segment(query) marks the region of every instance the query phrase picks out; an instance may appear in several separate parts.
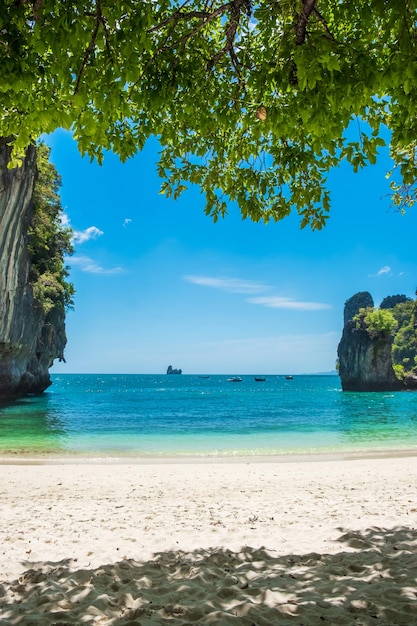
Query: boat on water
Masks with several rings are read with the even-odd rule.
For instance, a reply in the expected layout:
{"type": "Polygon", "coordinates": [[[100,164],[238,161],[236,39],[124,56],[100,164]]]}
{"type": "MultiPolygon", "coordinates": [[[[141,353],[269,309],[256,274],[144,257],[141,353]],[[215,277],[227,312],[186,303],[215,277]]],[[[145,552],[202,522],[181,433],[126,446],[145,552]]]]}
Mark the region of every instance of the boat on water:
{"type": "Polygon", "coordinates": [[[255,375],[254,380],[257,382],[262,382],[266,381],[266,378],[264,377],[256,377],[255,375]]]}
{"type": "Polygon", "coordinates": [[[288,380],[292,380],[293,378],[293,376],[292,375],[289,375],[285,376],[285,379],[288,380]]]}
{"type": "Polygon", "coordinates": [[[242,382],[242,378],[237,376],[236,377],[232,377],[227,379],[227,382],[242,382]]]}

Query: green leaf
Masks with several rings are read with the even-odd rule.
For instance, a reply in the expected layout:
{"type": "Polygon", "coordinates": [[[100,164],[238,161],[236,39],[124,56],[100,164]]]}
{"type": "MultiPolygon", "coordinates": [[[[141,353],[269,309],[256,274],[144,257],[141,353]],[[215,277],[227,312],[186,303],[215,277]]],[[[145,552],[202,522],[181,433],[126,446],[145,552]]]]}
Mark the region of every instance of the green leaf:
{"type": "Polygon", "coordinates": [[[32,140],[59,127],[72,128],[81,152],[100,162],[106,149],[114,150],[124,160],[145,145],[147,138],[156,137],[161,144],[160,174],[166,177],[160,193],[178,197],[190,183],[199,185],[207,200],[208,212],[213,218],[226,214],[229,201],[238,203],[243,216],[255,220],[282,219],[294,208],[299,212],[302,226],[323,227],[330,205],[325,174],[344,158],[355,170],[374,162],[389,130],[389,146],[394,168],[399,174],[397,197],[409,206],[415,197],[417,117],[415,45],[417,38],[417,8],[414,0],[405,7],[403,1],[320,0],[319,14],[313,10],[301,32],[298,3],[258,1],[250,18],[244,10],[234,14],[235,3],[208,3],[198,0],[181,3],[127,0],[105,3],[49,1],[42,3],[39,19],[33,19],[34,2],[3,3],[0,13],[0,89],[3,104],[0,114],[0,136],[14,136],[16,159],[32,140]],[[366,132],[359,131],[359,142],[343,142],[356,116],[366,132]],[[265,107],[268,115],[263,122],[255,117],[259,106],[265,107]],[[236,31],[232,37],[231,20],[236,31]]]}

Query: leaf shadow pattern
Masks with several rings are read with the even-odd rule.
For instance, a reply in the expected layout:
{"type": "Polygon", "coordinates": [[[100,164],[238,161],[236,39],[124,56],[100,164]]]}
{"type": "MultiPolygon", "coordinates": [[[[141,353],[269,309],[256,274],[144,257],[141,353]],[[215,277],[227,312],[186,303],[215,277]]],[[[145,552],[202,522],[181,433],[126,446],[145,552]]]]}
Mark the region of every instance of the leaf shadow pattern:
{"type": "Polygon", "coordinates": [[[162,552],[149,561],[139,562],[128,559],[94,569],[79,569],[75,560],[35,563],[16,581],[3,581],[0,587],[0,626],[65,626],[77,624],[108,626],[153,626],[161,624],[204,624],[254,626],[276,625],[311,626],[326,624],[366,626],[407,626],[417,623],[417,529],[405,527],[396,527],[391,529],[371,528],[365,531],[340,530],[341,550],[334,554],[320,554],[316,553],[279,555],[266,549],[243,548],[240,552],[231,552],[226,549],[162,552]]]}

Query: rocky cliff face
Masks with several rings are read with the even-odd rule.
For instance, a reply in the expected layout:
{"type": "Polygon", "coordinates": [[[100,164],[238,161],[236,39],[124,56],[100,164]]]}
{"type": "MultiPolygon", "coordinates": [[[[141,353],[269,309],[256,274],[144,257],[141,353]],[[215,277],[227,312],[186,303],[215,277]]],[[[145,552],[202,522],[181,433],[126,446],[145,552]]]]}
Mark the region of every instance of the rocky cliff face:
{"type": "Polygon", "coordinates": [[[30,266],[30,260],[27,248],[27,233],[31,215],[31,203],[36,174],[36,154],[34,146],[30,148],[21,168],[8,170],[7,165],[10,154],[10,150],[5,139],[0,137],[0,400],[9,400],[28,394],[38,394],[45,390],[50,384],[49,368],[55,358],[63,359],[63,352],[66,342],[64,321],[65,313],[54,309],[46,316],[41,308],[35,304],[32,289],[28,281],[30,266]]]}
{"type": "Polygon", "coordinates": [[[372,334],[356,325],[351,319],[359,312],[359,308],[373,306],[373,300],[369,292],[361,292],[348,300],[345,305],[344,318],[344,327],[342,337],[338,347],[339,371],[343,391],[391,391],[405,389],[405,383],[396,378],[392,365],[392,339],[389,333],[381,332],[372,334]]]}

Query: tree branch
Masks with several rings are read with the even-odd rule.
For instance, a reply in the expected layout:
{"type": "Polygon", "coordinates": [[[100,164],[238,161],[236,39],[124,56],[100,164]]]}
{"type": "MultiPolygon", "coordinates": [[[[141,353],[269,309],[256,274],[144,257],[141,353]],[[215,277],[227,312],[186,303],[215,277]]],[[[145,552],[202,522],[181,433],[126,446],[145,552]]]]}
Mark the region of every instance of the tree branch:
{"type": "Polygon", "coordinates": [[[314,13],[322,24],[324,28],[326,38],[332,41],[335,41],[333,34],[329,30],[327,22],[321,14],[317,9],[315,6],[313,10],[314,13]]]}
{"type": "MultiPolygon", "coordinates": [[[[325,37],[334,42],[334,38],[332,34],[329,30],[327,22],[319,12],[316,7],[316,0],[302,0],[303,6],[301,13],[298,14],[295,26],[295,42],[297,46],[302,45],[305,43],[307,35],[307,28],[308,20],[313,13],[324,27],[325,37]]],[[[289,81],[291,85],[297,85],[298,81],[297,74],[297,68],[293,60],[290,70],[289,81]]]]}
{"type": "Polygon", "coordinates": [[[234,42],[239,24],[242,9],[245,9],[247,14],[250,14],[251,6],[250,0],[232,0],[224,4],[213,10],[193,11],[183,12],[182,9],[187,5],[190,0],[185,0],[184,4],[174,13],[158,24],[147,30],[148,33],[153,33],[161,30],[165,27],[169,26],[169,30],[165,37],[164,41],[155,51],[155,52],[146,64],[141,74],[131,87],[128,94],[128,98],[130,98],[135,88],[147,70],[160,53],[182,47],[210,22],[230,11],[230,19],[226,26],[226,43],[224,47],[214,55],[211,58],[207,63],[207,68],[211,69],[221,57],[228,53],[230,55],[231,61],[240,79],[238,67],[239,64],[237,56],[234,50],[234,42]],[[177,39],[168,43],[177,25],[181,21],[190,21],[193,19],[198,20],[197,24],[177,39]]]}
{"type": "Polygon", "coordinates": [[[226,43],[224,47],[214,55],[213,55],[208,64],[208,69],[212,69],[219,59],[227,53],[229,53],[233,65],[237,72],[238,60],[234,50],[234,42],[236,35],[237,29],[239,25],[242,8],[246,8],[248,11],[248,5],[247,0],[233,0],[230,15],[230,19],[226,27],[226,43]]]}
{"type": "Polygon", "coordinates": [[[110,58],[112,56],[110,43],[108,30],[107,26],[107,22],[106,18],[102,15],[100,15],[100,21],[102,25],[106,46],[107,52],[110,58]]]}
{"type": "MultiPolygon", "coordinates": [[[[204,24],[211,21],[224,13],[236,3],[232,0],[232,1],[222,5],[213,11],[197,11],[181,12],[181,8],[177,11],[158,24],[147,31],[149,33],[155,32],[162,29],[165,26],[171,22],[177,23],[177,22],[196,18],[204,21],[204,24]]],[[[185,6],[186,2],[183,6],[185,6]]]]}
{"type": "Polygon", "coordinates": [[[305,42],[306,36],[306,32],[308,20],[315,7],[316,0],[303,0],[303,7],[300,14],[298,16],[295,28],[296,40],[296,45],[301,45],[305,42]]]}
{"type": "Polygon", "coordinates": [[[95,16],[95,22],[93,31],[91,37],[90,42],[85,53],[81,66],[78,72],[73,94],[74,96],[78,93],[83,72],[94,49],[95,44],[99,28],[103,18],[101,11],[101,7],[100,0],[97,0],[96,5],[97,8],[95,16]]]}

